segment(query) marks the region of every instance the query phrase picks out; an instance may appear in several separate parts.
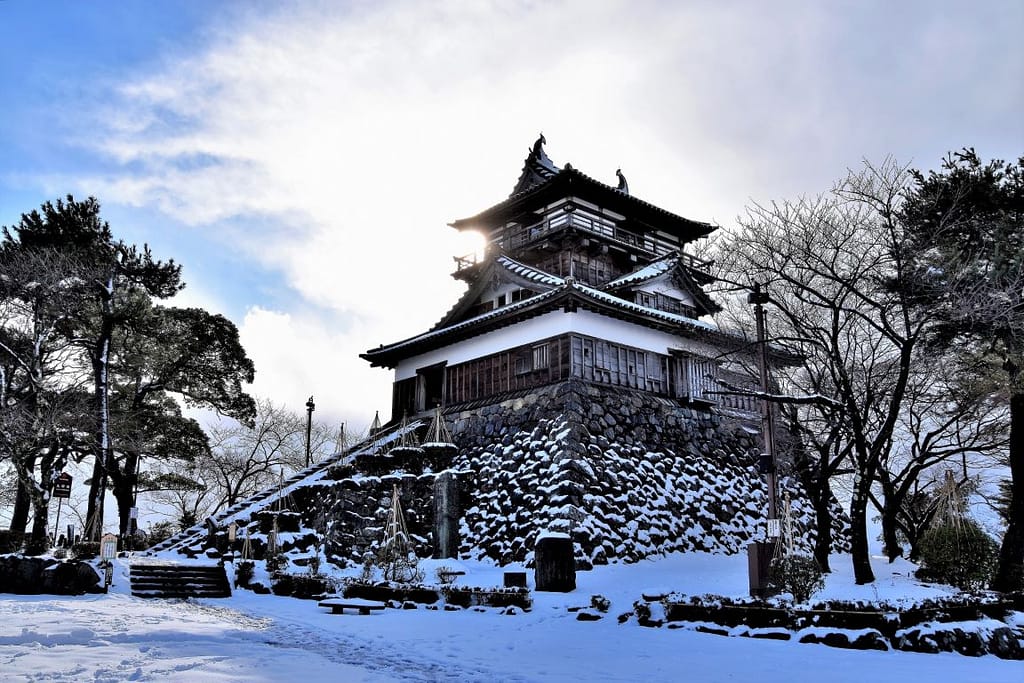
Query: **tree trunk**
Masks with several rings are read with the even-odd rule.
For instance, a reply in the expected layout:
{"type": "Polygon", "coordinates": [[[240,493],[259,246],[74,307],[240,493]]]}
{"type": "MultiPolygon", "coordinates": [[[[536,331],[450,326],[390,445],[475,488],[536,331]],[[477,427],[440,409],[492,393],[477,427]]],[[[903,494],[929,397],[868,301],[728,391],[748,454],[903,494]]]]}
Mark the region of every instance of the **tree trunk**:
{"type": "Polygon", "coordinates": [[[104,311],[96,346],[92,361],[94,381],[94,417],[96,422],[95,441],[95,461],[86,517],[88,528],[87,536],[91,541],[98,542],[102,535],[104,515],[104,503],[107,481],[108,464],[113,460],[109,434],[108,365],[111,337],[113,333],[113,325],[110,299],[113,285],[110,278],[107,288],[108,296],[103,303],[104,311]]]}
{"type": "Polygon", "coordinates": [[[134,494],[138,459],[138,455],[134,453],[125,453],[124,472],[118,472],[115,468],[110,470],[113,482],[112,491],[117,504],[119,524],[119,536],[125,540],[132,531],[131,524],[130,512],[135,502],[134,494]]]}
{"type": "Polygon", "coordinates": [[[870,478],[859,472],[855,481],[850,510],[851,526],[851,543],[852,559],[855,581],[859,585],[872,583],[875,579],[870,562],[869,545],[867,529],[867,505],[869,500],[868,491],[870,484],[870,478]]]}
{"type": "Polygon", "coordinates": [[[121,484],[115,484],[113,488],[113,494],[117,504],[119,527],[119,535],[122,539],[126,539],[131,532],[130,525],[130,511],[133,506],[134,498],[132,486],[121,484]]]}
{"type": "Polygon", "coordinates": [[[821,571],[827,573],[831,572],[829,561],[829,556],[831,551],[832,539],[831,489],[827,477],[821,482],[817,491],[812,493],[816,519],[816,536],[814,548],[814,557],[821,571]]]}
{"type": "Polygon", "coordinates": [[[28,554],[37,555],[45,553],[49,549],[48,526],[49,524],[48,519],[49,499],[48,494],[44,494],[45,498],[36,501],[33,512],[34,514],[31,537],[26,547],[28,554]]]}
{"type": "Polygon", "coordinates": [[[85,520],[86,527],[84,531],[85,540],[98,542],[102,534],[103,522],[103,503],[106,488],[105,463],[101,460],[104,456],[98,452],[95,457],[89,492],[87,514],[85,520]]]}
{"type": "Polygon", "coordinates": [[[991,586],[994,590],[1005,592],[1024,590],[1024,393],[1014,393],[1010,399],[1010,409],[1011,419],[1009,457],[1011,476],[1010,504],[1007,529],[1003,538],[996,574],[991,586]]]}
{"type": "Polygon", "coordinates": [[[881,520],[884,551],[890,563],[903,556],[903,549],[899,542],[898,529],[898,517],[901,506],[901,501],[897,495],[894,485],[883,485],[883,499],[881,507],[881,520]]]}
{"type": "Polygon", "coordinates": [[[897,511],[887,497],[881,516],[884,551],[890,563],[903,556],[903,549],[900,544],[897,532],[897,521],[896,519],[897,511]]]}
{"type": "MultiPolygon", "coordinates": [[[[29,514],[31,507],[31,496],[24,482],[19,477],[17,483],[17,487],[15,503],[9,528],[12,531],[24,534],[27,528],[29,514]]],[[[31,472],[34,468],[34,461],[29,461],[25,464],[31,472]]]]}

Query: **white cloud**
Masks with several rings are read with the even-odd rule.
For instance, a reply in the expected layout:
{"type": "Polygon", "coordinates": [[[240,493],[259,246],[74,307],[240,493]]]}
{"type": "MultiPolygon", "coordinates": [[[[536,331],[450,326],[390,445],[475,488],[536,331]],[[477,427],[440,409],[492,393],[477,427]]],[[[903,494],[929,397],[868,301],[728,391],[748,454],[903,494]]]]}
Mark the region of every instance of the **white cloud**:
{"type": "Polygon", "coordinates": [[[377,409],[386,420],[390,407],[390,387],[386,373],[363,362],[351,363],[364,348],[361,329],[351,329],[340,333],[329,316],[313,316],[254,307],[248,311],[240,327],[240,339],[258,369],[251,391],[252,395],[272,398],[274,402],[301,413],[310,394],[315,397],[317,419],[329,423],[347,422],[350,430],[359,432],[370,424],[377,409]]]}
{"type": "MultiPolygon", "coordinates": [[[[922,80],[914,102],[899,101],[897,84],[882,70],[891,65],[902,81],[942,72],[941,64],[917,64],[912,55],[886,61],[889,37],[913,32],[915,17],[894,17],[895,25],[878,24],[879,39],[847,32],[844,13],[802,3],[765,5],[706,3],[590,2],[409,2],[345,5],[309,3],[267,15],[233,15],[211,31],[207,49],[199,54],[169,55],[163,67],[122,85],[100,120],[89,121],[82,139],[125,166],[125,172],[88,181],[105,200],[160,209],[186,226],[218,226],[222,245],[282,274],[298,300],[293,310],[252,309],[241,327],[260,374],[255,387],[275,400],[299,401],[314,380],[330,375],[341,411],[386,410],[387,373],[368,369],[356,353],[424,330],[452,304],[461,287],[448,278],[453,256],[473,248],[444,224],[498,202],[511,190],[527,148],[543,128],[552,158],[610,183],[621,165],[635,194],[692,218],[730,223],[746,202],[820,190],[886,139],[906,141],[906,148],[882,150],[904,158],[925,151],[935,155],[973,140],[934,138],[965,127],[938,117],[930,129],[900,116],[921,111],[920,99],[949,86],[922,80]],[[319,307],[330,312],[317,317],[304,312],[319,307]],[[876,102],[872,92],[884,92],[891,100],[876,102]],[[913,138],[922,128],[933,138],[913,138]]],[[[937,60],[935,41],[960,27],[938,18],[902,44],[937,60]]],[[[946,56],[977,94],[983,56],[946,56]]]]}

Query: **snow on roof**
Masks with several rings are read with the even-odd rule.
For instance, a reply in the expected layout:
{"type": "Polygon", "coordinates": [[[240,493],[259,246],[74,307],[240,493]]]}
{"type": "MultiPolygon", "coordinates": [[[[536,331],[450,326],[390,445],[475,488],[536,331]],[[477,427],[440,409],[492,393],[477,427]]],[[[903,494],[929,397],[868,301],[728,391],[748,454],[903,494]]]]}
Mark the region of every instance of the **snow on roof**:
{"type": "Polygon", "coordinates": [[[605,289],[613,289],[624,285],[637,283],[652,279],[672,270],[678,264],[678,258],[675,254],[670,254],[655,261],[637,270],[623,276],[604,285],[605,289]]]}
{"type": "Polygon", "coordinates": [[[717,326],[711,323],[645,306],[640,305],[586,285],[573,281],[572,286],[590,296],[603,302],[641,314],[662,319],[675,324],[712,331],[719,332],[717,326]]]}
{"type": "Polygon", "coordinates": [[[564,283],[561,287],[555,288],[529,298],[481,314],[447,327],[438,328],[392,344],[367,351],[363,356],[371,356],[384,350],[393,351],[414,343],[425,341],[435,337],[471,327],[494,318],[502,317],[509,313],[519,310],[554,296],[564,288],[564,283]]]}
{"type": "Polygon", "coordinates": [[[563,285],[565,281],[563,278],[550,274],[527,265],[505,256],[500,256],[495,260],[499,265],[514,274],[524,279],[546,285],[555,287],[563,285]]]}
{"type": "Polygon", "coordinates": [[[676,325],[723,334],[714,324],[637,304],[570,279],[557,278],[534,271],[552,280],[560,280],[559,284],[550,290],[508,305],[481,314],[447,327],[438,328],[392,344],[367,351],[363,356],[370,358],[384,351],[392,352],[408,346],[477,326],[490,320],[505,317],[516,312],[555,297],[559,294],[572,290],[592,299],[630,312],[655,318],[676,325]]]}

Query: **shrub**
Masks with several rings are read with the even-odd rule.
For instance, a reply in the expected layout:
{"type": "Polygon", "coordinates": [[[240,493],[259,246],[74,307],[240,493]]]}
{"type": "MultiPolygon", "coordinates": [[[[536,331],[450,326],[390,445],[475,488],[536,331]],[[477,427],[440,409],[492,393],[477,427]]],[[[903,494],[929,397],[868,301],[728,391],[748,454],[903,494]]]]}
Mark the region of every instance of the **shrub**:
{"type": "Polygon", "coordinates": [[[796,603],[806,602],[814,593],[824,588],[824,582],[823,573],[814,558],[804,555],[792,554],[776,558],[771,563],[769,573],[769,586],[776,592],[790,593],[796,603]]]}
{"type": "Polygon", "coordinates": [[[289,564],[288,558],[283,553],[274,553],[266,556],[265,561],[266,571],[271,574],[281,571],[289,564]]]}
{"type": "Polygon", "coordinates": [[[29,534],[25,539],[25,545],[24,554],[30,556],[36,556],[44,554],[48,551],[50,546],[49,539],[45,536],[41,538],[37,538],[29,534]]]}
{"type": "Polygon", "coordinates": [[[84,560],[93,559],[99,556],[100,552],[100,542],[80,542],[72,546],[71,551],[75,558],[84,560]]]}
{"type": "Polygon", "coordinates": [[[235,586],[244,588],[249,586],[254,575],[254,562],[250,560],[245,560],[237,563],[235,575],[235,586]]]}
{"type": "Polygon", "coordinates": [[[958,524],[944,524],[928,530],[923,536],[920,543],[921,568],[917,573],[918,578],[952,585],[965,590],[980,590],[987,586],[992,576],[998,556],[998,546],[972,519],[961,519],[958,524]]]}
{"type": "Polygon", "coordinates": [[[272,592],[276,595],[288,596],[303,599],[320,599],[334,591],[334,585],[328,577],[302,574],[279,573],[274,576],[272,582],[272,592]]]}
{"type": "Polygon", "coordinates": [[[454,573],[455,570],[451,567],[446,565],[443,565],[436,567],[435,572],[438,582],[443,585],[446,586],[453,584],[457,577],[454,573]]]}
{"type": "Polygon", "coordinates": [[[25,534],[18,531],[4,530],[0,530],[0,554],[15,553],[20,551],[23,546],[25,538],[25,534]]]}
{"type": "Polygon", "coordinates": [[[177,533],[177,525],[170,521],[161,521],[151,525],[147,533],[147,545],[151,547],[160,543],[177,533]]]}

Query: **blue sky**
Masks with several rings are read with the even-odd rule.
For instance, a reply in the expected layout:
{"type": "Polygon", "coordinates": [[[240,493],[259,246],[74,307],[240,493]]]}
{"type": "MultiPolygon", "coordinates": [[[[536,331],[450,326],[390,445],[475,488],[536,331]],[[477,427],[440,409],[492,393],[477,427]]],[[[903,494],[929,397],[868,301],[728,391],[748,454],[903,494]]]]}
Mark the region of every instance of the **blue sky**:
{"type": "Polygon", "coordinates": [[[365,349],[417,333],[434,323],[459,295],[450,257],[475,247],[445,225],[504,199],[514,183],[527,149],[542,129],[552,158],[612,184],[621,165],[634,194],[682,215],[729,226],[748,204],[821,192],[862,160],[895,159],[931,168],[949,151],[971,144],[985,157],[1015,158],[1024,152],[1024,4],[1015,0],[968,2],[469,2],[208,2],[193,0],[71,2],[0,0],[0,225],[63,194],[97,195],[116,234],[183,263],[188,288],[179,302],[225,313],[237,323],[258,372],[253,392],[298,409],[314,393],[320,417],[364,427],[376,409],[388,413],[390,376],[356,357],[365,349]]]}

